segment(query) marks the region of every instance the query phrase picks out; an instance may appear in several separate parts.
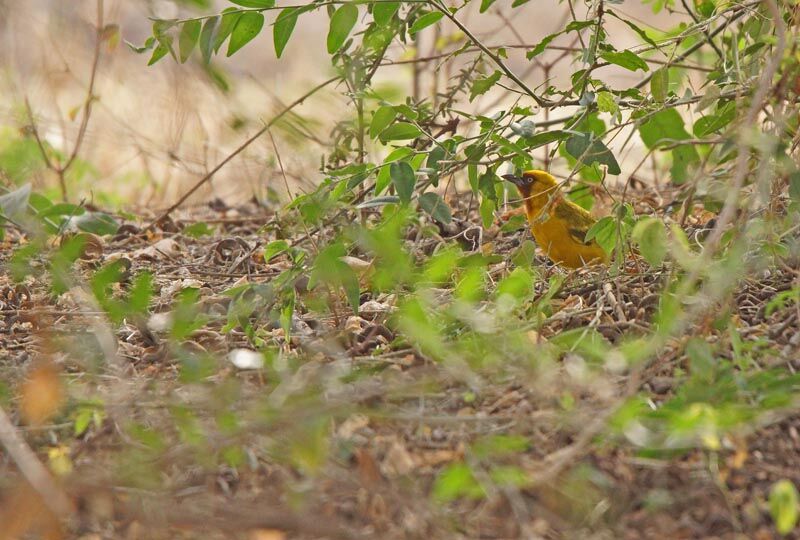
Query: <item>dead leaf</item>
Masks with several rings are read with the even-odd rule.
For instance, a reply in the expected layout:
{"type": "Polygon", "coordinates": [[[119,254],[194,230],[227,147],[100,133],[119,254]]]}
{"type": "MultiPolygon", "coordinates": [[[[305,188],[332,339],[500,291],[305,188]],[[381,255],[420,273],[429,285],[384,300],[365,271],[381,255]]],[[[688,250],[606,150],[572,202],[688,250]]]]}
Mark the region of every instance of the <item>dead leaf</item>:
{"type": "Polygon", "coordinates": [[[343,439],[349,439],[359,430],[368,426],[369,424],[369,419],[367,416],[360,414],[352,414],[341,423],[337,429],[337,436],[343,439]]]}
{"type": "Polygon", "coordinates": [[[388,451],[381,465],[381,470],[387,477],[391,478],[405,475],[415,469],[415,460],[400,441],[395,441],[388,451]]]}
{"type": "Polygon", "coordinates": [[[58,369],[51,361],[35,364],[21,388],[21,398],[20,409],[23,417],[29,425],[37,426],[43,424],[48,420],[59,410],[64,398],[64,394],[58,369]]]}
{"type": "Polygon", "coordinates": [[[343,256],[339,259],[346,264],[360,277],[364,277],[370,275],[374,270],[373,263],[351,256],[343,256]]]}
{"type": "Polygon", "coordinates": [[[250,540],[285,540],[287,534],[283,531],[275,529],[257,529],[251,531],[249,535],[250,540]]]}
{"type": "Polygon", "coordinates": [[[376,485],[382,478],[379,466],[376,460],[367,448],[359,448],[355,454],[359,476],[362,484],[367,487],[376,485]]]}

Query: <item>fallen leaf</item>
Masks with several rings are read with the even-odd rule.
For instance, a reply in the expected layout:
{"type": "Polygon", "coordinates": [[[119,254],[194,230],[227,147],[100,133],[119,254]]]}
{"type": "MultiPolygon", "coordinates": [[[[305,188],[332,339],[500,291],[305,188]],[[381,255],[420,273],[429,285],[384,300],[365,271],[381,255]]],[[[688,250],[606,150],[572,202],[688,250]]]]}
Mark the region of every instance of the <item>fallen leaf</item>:
{"type": "Polygon", "coordinates": [[[37,363],[31,370],[26,380],[22,385],[20,409],[23,417],[29,425],[37,426],[46,422],[59,410],[64,398],[64,394],[58,369],[51,361],[37,363]]]}

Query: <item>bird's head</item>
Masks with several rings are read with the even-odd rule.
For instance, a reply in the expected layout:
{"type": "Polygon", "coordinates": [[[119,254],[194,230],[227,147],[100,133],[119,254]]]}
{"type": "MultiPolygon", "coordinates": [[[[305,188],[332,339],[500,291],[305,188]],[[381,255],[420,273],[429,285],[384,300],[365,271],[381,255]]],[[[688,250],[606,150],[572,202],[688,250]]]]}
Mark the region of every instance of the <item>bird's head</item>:
{"type": "Polygon", "coordinates": [[[524,172],[521,176],[511,174],[503,175],[504,179],[516,185],[519,190],[521,195],[525,198],[538,195],[542,193],[548,193],[557,188],[557,181],[553,176],[546,172],[541,170],[529,170],[524,172]]]}

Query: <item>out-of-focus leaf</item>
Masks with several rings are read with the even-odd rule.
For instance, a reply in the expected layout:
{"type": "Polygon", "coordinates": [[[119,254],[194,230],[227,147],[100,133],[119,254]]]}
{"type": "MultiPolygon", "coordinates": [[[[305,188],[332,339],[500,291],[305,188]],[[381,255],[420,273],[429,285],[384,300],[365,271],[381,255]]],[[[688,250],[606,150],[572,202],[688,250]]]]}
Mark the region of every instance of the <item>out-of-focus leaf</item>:
{"type": "Polygon", "coordinates": [[[800,510],[799,505],[800,504],[797,489],[791,481],[783,479],[775,483],[770,491],[769,502],[770,513],[776,528],[780,534],[787,534],[795,529],[797,524],[800,510]]]}
{"type": "Polygon", "coordinates": [[[480,13],[483,13],[487,11],[496,0],[481,0],[481,4],[479,10],[480,13]]]}
{"type": "Polygon", "coordinates": [[[661,265],[667,253],[667,237],[665,228],[662,222],[655,218],[646,217],[639,220],[634,227],[632,234],[632,239],[639,245],[639,250],[644,258],[651,266],[656,267],[661,265]]]}
{"type": "Polygon", "coordinates": [[[449,207],[439,195],[433,192],[426,192],[421,195],[419,199],[420,207],[432,217],[441,223],[446,224],[450,223],[452,220],[452,214],[449,207]]]}
{"type": "Polygon", "coordinates": [[[463,463],[453,463],[442,470],[435,482],[433,488],[433,495],[435,499],[441,502],[449,502],[463,497],[475,499],[483,498],[486,495],[483,489],[468,466],[463,463]]]}
{"type": "Polygon", "coordinates": [[[111,216],[102,212],[89,212],[72,218],[72,221],[80,230],[99,235],[106,235],[115,234],[119,227],[117,221],[111,216]]]}
{"type": "Polygon", "coordinates": [[[663,67],[655,71],[652,75],[650,83],[651,92],[654,100],[660,103],[664,101],[668,95],[669,75],[669,68],[663,67]]]}
{"type": "MultiPolygon", "coordinates": [[[[644,144],[650,149],[654,149],[663,143],[668,144],[691,138],[689,134],[685,129],[683,120],[678,112],[674,109],[665,109],[655,114],[638,127],[644,144]]],[[[672,151],[673,161],[671,172],[674,181],[680,183],[686,180],[689,164],[699,160],[699,155],[693,145],[678,146],[672,151]]]]}
{"type": "Polygon", "coordinates": [[[27,207],[31,192],[31,183],[26,183],[15,190],[0,196],[0,211],[7,217],[11,218],[24,212],[27,207]]]}

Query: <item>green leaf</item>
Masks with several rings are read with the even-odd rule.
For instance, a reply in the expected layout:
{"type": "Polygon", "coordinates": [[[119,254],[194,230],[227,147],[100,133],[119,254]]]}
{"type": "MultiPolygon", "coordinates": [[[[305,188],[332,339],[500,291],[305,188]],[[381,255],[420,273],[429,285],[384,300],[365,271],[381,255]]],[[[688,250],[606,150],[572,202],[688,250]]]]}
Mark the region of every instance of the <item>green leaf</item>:
{"type": "Polygon", "coordinates": [[[539,133],[530,138],[525,141],[527,143],[526,148],[530,150],[540,147],[553,142],[563,140],[569,137],[570,133],[560,130],[553,130],[539,133]]]}
{"type": "Polygon", "coordinates": [[[578,133],[571,136],[566,142],[565,149],[569,154],[582,163],[586,165],[590,165],[596,162],[607,166],[608,174],[619,175],[621,171],[620,167],[613,154],[601,140],[596,138],[590,133],[578,133]]]}
{"type": "Polygon", "coordinates": [[[241,15],[234,28],[231,35],[227,52],[228,58],[257,36],[263,27],[265,18],[261,13],[255,12],[246,12],[241,15]]]}
{"type": "Polygon", "coordinates": [[[427,213],[437,221],[443,224],[449,224],[452,220],[452,214],[450,208],[442,199],[439,195],[433,192],[426,192],[421,195],[419,199],[420,207],[427,213]]]}
{"type": "Polygon", "coordinates": [[[716,114],[706,116],[701,118],[696,121],[693,127],[693,131],[696,137],[700,138],[705,137],[711,134],[719,131],[729,124],[735,118],[736,106],[734,102],[729,102],[719,108],[716,114]]]}
{"type": "Polygon", "coordinates": [[[586,28],[593,26],[597,24],[595,20],[576,20],[569,23],[565,28],[565,32],[570,32],[574,31],[577,32],[586,28]]]}
{"type": "Polygon", "coordinates": [[[470,93],[470,102],[474,100],[474,98],[485,93],[500,80],[502,73],[497,69],[493,74],[476,79],[473,83],[470,93]]]}
{"type": "Polygon", "coordinates": [[[372,12],[374,21],[377,25],[382,26],[388,23],[399,9],[400,5],[400,2],[386,2],[380,1],[373,4],[372,12]]]}
{"type": "Polygon", "coordinates": [[[483,13],[489,9],[489,7],[497,0],[482,0],[481,3],[479,10],[480,13],[483,13]]]}
{"type": "Polygon", "coordinates": [[[793,531],[798,521],[798,492],[793,483],[789,480],[784,479],[775,483],[770,490],[769,502],[770,513],[777,530],[780,534],[787,534],[793,531]]]}
{"type": "Polygon", "coordinates": [[[286,240],[276,240],[269,243],[266,247],[264,251],[264,261],[268,263],[272,259],[278,255],[287,251],[290,249],[290,246],[286,240]]]}
{"type": "Polygon", "coordinates": [[[405,122],[398,122],[383,130],[379,136],[381,142],[384,142],[396,140],[403,140],[414,139],[421,135],[422,131],[418,127],[413,124],[405,122]]]}
{"type": "Polygon", "coordinates": [[[579,31],[585,28],[597,24],[593,21],[573,21],[568,24],[564,31],[552,34],[545,37],[536,45],[532,49],[526,53],[526,58],[530,60],[534,57],[540,54],[546,50],[547,45],[557,37],[563,33],[574,31],[579,31]]]}
{"type": "Polygon", "coordinates": [[[273,40],[276,57],[280,58],[293,32],[300,13],[300,8],[290,7],[282,10],[275,21],[273,28],[273,40]]]}
{"type": "Polygon", "coordinates": [[[414,152],[411,148],[405,147],[400,147],[392,151],[385,159],[377,176],[375,187],[374,191],[375,195],[379,195],[391,184],[390,165],[393,162],[402,160],[412,155],[414,152]]]}
{"type": "Polygon", "coordinates": [[[606,91],[602,91],[597,94],[596,99],[598,110],[601,112],[607,112],[615,116],[620,112],[619,107],[614,99],[614,95],[606,91]]]}
{"type": "Polygon", "coordinates": [[[275,0],[229,0],[234,4],[244,7],[249,8],[272,8],[275,4],[275,0]]]}
{"type": "Polygon", "coordinates": [[[82,215],[74,217],[73,221],[80,230],[100,235],[111,235],[117,232],[119,225],[113,217],[102,212],[88,212],[82,215]]]}
{"type": "Polygon", "coordinates": [[[635,71],[640,69],[646,72],[650,70],[646,62],[629,50],[626,50],[621,52],[608,51],[601,54],[600,57],[611,63],[622,67],[631,71],[635,71]]]}
{"type": "Polygon", "coordinates": [[[131,314],[137,314],[142,315],[147,314],[150,303],[154,293],[153,288],[153,275],[148,272],[142,272],[136,276],[131,285],[130,291],[128,295],[127,306],[127,311],[131,314]]]}
{"type": "Polygon", "coordinates": [[[485,497],[485,492],[467,465],[463,463],[454,463],[447,466],[440,474],[436,480],[433,487],[433,497],[438,501],[443,503],[448,502],[464,497],[478,499],[485,497]]]}
{"type": "Polygon", "coordinates": [[[518,7],[525,4],[531,0],[514,0],[511,7],[514,8],[518,7]]]}
{"type": "Polygon", "coordinates": [[[220,19],[220,16],[215,16],[206,20],[201,31],[199,42],[200,44],[200,48],[203,59],[206,64],[210,63],[211,54],[214,48],[215,40],[215,32],[220,19]]]}
{"type": "Polygon", "coordinates": [[[151,37],[147,38],[145,42],[142,46],[138,46],[126,40],[125,41],[126,44],[130,49],[138,54],[141,54],[151,49],[155,46],[156,42],[155,38],[151,36],[151,37]]]}
{"type": "Polygon", "coordinates": [[[416,182],[416,177],[411,165],[406,162],[395,162],[390,165],[390,174],[392,182],[399,197],[404,204],[408,204],[411,200],[416,182]]]}
{"type": "Polygon", "coordinates": [[[153,65],[169,53],[171,49],[170,48],[169,40],[159,40],[159,43],[153,51],[153,53],[147,64],[149,66],[153,65]]]}
{"type": "MultiPolygon", "coordinates": [[[[645,145],[651,150],[663,143],[668,144],[691,138],[689,133],[685,130],[683,120],[678,112],[674,109],[665,109],[655,114],[639,126],[640,135],[645,145]]],[[[699,160],[699,156],[694,146],[687,145],[678,147],[672,150],[673,162],[671,173],[674,181],[680,183],[686,180],[688,165],[699,160]]]]}
{"type": "Polygon", "coordinates": [[[201,29],[201,23],[197,19],[183,23],[179,37],[179,55],[181,63],[185,63],[190,56],[198,41],[201,29]]]}
{"type": "Polygon", "coordinates": [[[436,23],[443,18],[444,14],[439,11],[434,11],[432,12],[428,12],[417,18],[409,29],[409,34],[412,36],[423,29],[436,23]]]}
{"type": "Polygon", "coordinates": [[[222,18],[213,40],[213,49],[215,53],[217,53],[226,39],[230,36],[242,15],[242,12],[235,8],[229,8],[222,12],[222,18]]]}
{"type": "Polygon", "coordinates": [[[339,243],[331,245],[320,252],[315,260],[310,278],[310,283],[324,282],[334,286],[342,286],[353,310],[357,315],[360,304],[360,291],[358,277],[352,268],[340,258],[345,255],[344,247],[339,243]]]}
{"type": "Polygon", "coordinates": [[[484,229],[489,229],[493,223],[494,217],[494,211],[496,207],[495,201],[490,198],[486,196],[483,196],[481,201],[480,208],[480,213],[482,220],[482,224],[484,229]]]}
{"type": "Polygon", "coordinates": [[[204,222],[197,222],[186,226],[182,229],[181,233],[194,238],[199,238],[203,236],[208,236],[213,235],[215,231],[213,227],[204,222]]]}
{"type": "Polygon", "coordinates": [[[659,267],[663,262],[667,252],[667,237],[665,228],[662,222],[658,219],[650,217],[646,217],[639,220],[633,228],[632,239],[638,244],[640,253],[650,265],[654,267],[659,267]]]}
{"type": "Polygon", "coordinates": [[[619,16],[610,9],[606,9],[606,13],[613,16],[627,25],[634,31],[646,42],[650,45],[659,50],[658,44],[650,37],[647,34],[644,30],[631,22],[625,18],[619,16]]]}
{"type": "Polygon", "coordinates": [[[498,283],[495,293],[496,297],[499,298],[504,295],[512,297],[515,301],[520,302],[529,299],[534,291],[533,286],[536,280],[524,267],[517,267],[506,277],[498,283]]]}
{"type": "Polygon", "coordinates": [[[342,46],[346,40],[356,23],[358,18],[358,9],[354,3],[348,3],[342,5],[336,10],[331,18],[330,23],[329,32],[327,38],[327,52],[330,54],[337,52],[342,46]]]}
{"type": "Polygon", "coordinates": [[[617,224],[615,219],[611,216],[607,216],[597,221],[587,232],[585,238],[587,242],[593,240],[607,253],[610,254],[616,246],[617,242],[617,224]]]}
{"type": "Polygon", "coordinates": [[[668,94],[669,76],[669,67],[662,67],[655,71],[652,76],[650,83],[651,94],[656,102],[663,103],[668,94]]]}
{"type": "Polygon", "coordinates": [[[526,54],[526,58],[529,60],[537,56],[546,50],[547,46],[551,42],[562,33],[556,33],[547,36],[544,38],[529,51],[526,54]]]}
{"type": "Polygon", "coordinates": [[[57,203],[59,204],[52,205],[38,213],[39,218],[58,216],[67,216],[67,217],[83,215],[86,209],[80,206],[68,203],[57,203]]]}
{"type": "Polygon", "coordinates": [[[789,195],[795,204],[800,204],[800,171],[795,171],[789,175],[789,195]]]}
{"type": "Polygon", "coordinates": [[[381,133],[396,117],[397,113],[394,107],[390,106],[380,106],[374,113],[370,125],[369,134],[372,139],[376,139],[381,133]]]}

